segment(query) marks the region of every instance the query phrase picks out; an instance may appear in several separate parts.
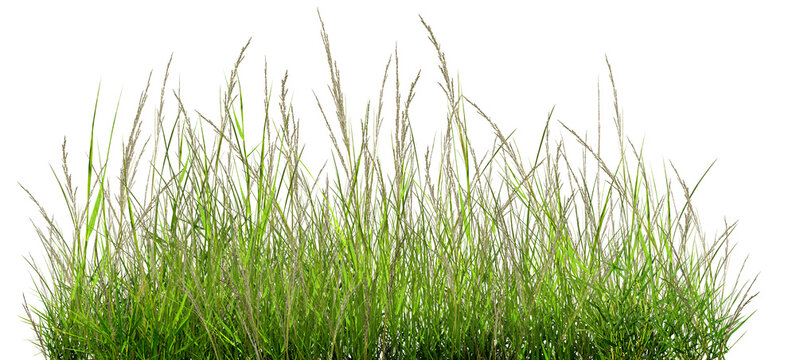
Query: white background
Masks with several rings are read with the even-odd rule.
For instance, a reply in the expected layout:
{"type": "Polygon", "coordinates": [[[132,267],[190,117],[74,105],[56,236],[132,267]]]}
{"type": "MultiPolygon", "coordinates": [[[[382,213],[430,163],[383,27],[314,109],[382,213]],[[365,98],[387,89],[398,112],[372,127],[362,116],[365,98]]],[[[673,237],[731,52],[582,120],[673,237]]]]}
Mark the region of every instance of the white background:
{"type": "MultiPolygon", "coordinates": [[[[129,6],[32,1],[0,5],[0,219],[3,237],[0,265],[4,290],[0,296],[0,341],[4,359],[33,359],[36,351],[28,341],[34,334],[21,322],[23,292],[32,297],[32,283],[23,256],[43,254],[29,218],[41,219],[16,182],[28,186],[51,213],[67,225],[66,211],[48,164],[59,170],[61,142],[65,136],[76,183],[83,185],[91,117],[98,84],[102,80],[97,125],[98,146],[105,149],[112,113],[121,93],[116,141],[128,132],[149,71],[154,69],[150,104],[143,116],[150,127],[168,55],[175,53],[169,89],[177,87],[178,78],[187,107],[217,119],[219,92],[241,47],[250,36],[254,38],[241,71],[248,123],[256,131],[262,118],[263,60],[267,55],[272,85],[289,68],[290,95],[301,121],[303,140],[311,157],[328,158],[328,137],[311,93],[314,89],[326,107],[332,105],[326,87],[330,79],[320,38],[316,6],[320,6],[339,66],[351,121],[359,122],[367,99],[376,99],[386,60],[398,45],[404,91],[419,68],[423,70],[412,112],[418,142],[424,146],[443,130],[445,103],[438,86],[436,55],[417,16],[421,14],[434,30],[448,58],[451,71],[459,74],[465,94],[475,101],[504,129],[518,129],[516,136],[531,145],[540,135],[547,112],[556,104],[554,118],[596,139],[597,81],[601,83],[604,134],[612,131],[610,91],[605,54],[613,66],[628,136],[637,143],[645,141],[645,156],[654,166],[670,159],[691,185],[714,159],[718,161],[698,190],[695,201],[708,236],[712,237],[724,218],[740,221],[731,239],[738,242],[736,260],[750,254],[745,277],[760,273],[756,289],[761,292],[749,308],[758,311],[743,330],[747,333],[727,358],[793,358],[794,290],[794,168],[796,117],[796,58],[794,9],[773,2],[725,3],[667,2],[663,5],[564,3],[552,6],[452,2],[434,5],[403,1],[382,5],[349,2],[270,6],[227,2],[222,6],[135,1],[129,6]]],[[[493,135],[484,126],[475,141],[488,144],[493,135]]],[[[392,120],[388,114],[382,136],[386,145],[392,120]]],[[[117,141],[111,151],[118,162],[120,145],[117,141]]],[[[173,96],[168,96],[167,107],[173,109],[173,96]]],[[[470,122],[484,124],[473,115],[470,122]]]]}

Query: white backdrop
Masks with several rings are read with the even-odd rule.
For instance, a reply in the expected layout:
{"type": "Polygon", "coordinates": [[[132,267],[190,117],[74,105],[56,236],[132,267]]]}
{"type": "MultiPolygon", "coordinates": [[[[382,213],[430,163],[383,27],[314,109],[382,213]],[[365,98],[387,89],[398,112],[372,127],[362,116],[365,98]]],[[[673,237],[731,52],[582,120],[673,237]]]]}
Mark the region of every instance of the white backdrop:
{"type": "MultiPolygon", "coordinates": [[[[756,289],[761,292],[749,308],[758,310],[745,328],[746,334],[727,358],[793,358],[794,290],[796,240],[790,228],[796,218],[794,185],[796,112],[796,59],[794,9],[768,1],[744,4],[671,2],[659,7],[632,3],[528,5],[452,2],[428,4],[406,0],[378,6],[367,2],[326,2],[272,6],[233,2],[213,6],[189,3],[132,2],[129,6],[32,1],[0,5],[0,181],[3,291],[0,319],[3,358],[39,359],[30,341],[34,333],[21,322],[23,291],[31,300],[33,289],[24,255],[41,256],[42,249],[28,218],[39,220],[36,210],[16,182],[24,183],[64,225],[68,220],[49,165],[59,170],[61,143],[66,136],[72,170],[83,174],[95,95],[101,79],[97,129],[99,145],[104,150],[116,102],[120,99],[118,133],[126,136],[149,71],[154,69],[150,102],[144,113],[147,126],[151,124],[166,61],[174,53],[169,89],[180,84],[186,106],[212,116],[218,115],[218,94],[243,43],[253,39],[240,73],[251,131],[256,131],[262,118],[263,58],[267,56],[273,90],[286,69],[290,69],[288,84],[310,158],[328,159],[329,140],[312,94],[313,89],[327,106],[332,104],[326,87],[329,81],[316,7],[320,7],[340,70],[350,115],[357,122],[364,112],[366,98],[376,100],[384,66],[397,45],[404,91],[419,68],[423,70],[412,112],[417,141],[425,147],[443,130],[445,105],[438,81],[437,58],[418,17],[419,13],[431,25],[466,93],[504,129],[517,129],[516,137],[537,141],[551,106],[556,105],[554,116],[577,131],[596,138],[597,82],[602,86],[603,129],[612,131],[610,87],[604,56],[611,61],[625,118],[626,134],[638,143],[644,138],[646,158],[654,165],[671,160],[691,185],[714,159],[718,161],[698,190],[695,201],[707,235],[711,238],[724,219],[741,221],[731,239],[738,242],[736,260],[750,254],[745,277],[760,273],[756,289]]],[[[476,143],[489,144],[493,134],[482,124],[476,143]]],[[[392,123],[385,120],[384,140],[392,123]]]]}

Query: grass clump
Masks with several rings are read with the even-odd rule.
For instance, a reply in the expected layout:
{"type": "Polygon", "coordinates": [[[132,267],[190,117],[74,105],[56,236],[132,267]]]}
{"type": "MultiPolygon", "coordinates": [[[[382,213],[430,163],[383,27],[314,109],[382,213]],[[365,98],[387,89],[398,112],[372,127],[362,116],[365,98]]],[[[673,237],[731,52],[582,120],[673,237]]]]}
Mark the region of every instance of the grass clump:
{"type": "Polygon", "coordinates": [[[118,185],[113,185],[107,172],[110,146],[103,155],[95,146],[93,121],[85,192],[72,182],[64,142],[62,176],[56,176],[73,224],[61,229],[40,205],[45,228],[35,227],[46,251],[46,269],[31,261],[40,308],[25,303],[26,320],[35,332],[35,343],[49,359],[722,359],[747,318],[753,282],[727,283],[732,223],[713,241],[705,241],[691,201],[699,181],[690,188],[671,165],[662,191],[646,168],[641,151],[625,136],[614,86],[614,122],[619,138],[619,158],[610,164],[600,148],[561,124],[581,146],[580,166],[560,141],[550,141],[551,110],[530,155],[522,153],[513,133],[506,133],[460,89],[449,73],[445,56],[430,27],[423,21],[439,61],[440,86],[448,102],[447,125],[436,156],[433,147],[419,152],[414,140],[409,111],[421,73],[414,77],[405,95],[400,92],[397,51],[386,64],[377,104],[369,104],[359,127],[352,125],[328,37],[322,23],[321,34],[330,71],[332,110],[317,103],[333,144],[333,166],[319,170],[305,167],[295,111],[287,99],[287,72],[278,83],[278,93],[272,95],[266,66],[265,118],[258,138],[246,137],[238,70],[248,44],[243,48],[228,78],[218,122],[185,109],[178,91],[172,91],[177,111],[172,125],[163,116],[170,63],[166,68],[151,141],[141,145],[142,114],[150,82],[142,93],[129,136],[123,145],[118,185]],[[383,107],[389,78],[395,70],[395,131],[391,136],[392,159],[379,156],[380,130],[388,111],[383,107]],[[472,147],[465,110],[473,111],[494,129],[494,145],[482,153],[472,147]],[[143,191],[133,191],[144,149],[151,149],[143,191]]]}

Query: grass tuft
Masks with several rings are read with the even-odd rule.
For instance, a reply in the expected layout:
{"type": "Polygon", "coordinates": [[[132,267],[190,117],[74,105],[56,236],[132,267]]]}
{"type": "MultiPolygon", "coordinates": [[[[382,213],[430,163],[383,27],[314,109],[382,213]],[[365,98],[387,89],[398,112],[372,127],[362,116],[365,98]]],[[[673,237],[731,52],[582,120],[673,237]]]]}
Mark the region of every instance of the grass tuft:
{"type": "Polygon", "coordinates": [[[604,159],[600,137],[595,145],[562,123],[561,127],[579,143],[579,157],[569,157],[563,140],[550,141],[552,108],[530,154],[522,152],[513,132],[505,133],[450,76],[445,55],[430,26],[420,17],[439,62],[439,85],[447,100],[447,126],[435,155],[436,144],[418,152],[409,112],[421,74],[414,75],[407,89],[400,84],[397,47],[386,63],[377,104],[369,102],[359,126],[351,122],[327,30],[319,14],[322,41],[330,74],[329,95],[314,94],[333,146],[332,167],[312,170],[305,166],[295,111],[287,99],[288,73],[280,77],[277,94],[271,94],[267,62],[264,71],[266,115],[258,137],[247,136],[239,69],[250,41],[240,50],[221,98],[222,109],[218,120],[185,110],[179,90],[167,92],[171,57],[164,73],[152,135],[141,145],[142,111],[148,99],[152,73],[140,98],[131,131],[123,145],[118,185],[107,174],[110,149],[97,149],[94,130],[99,89],[92,119],[85,192],[79,192],[67,165],[67,148],[64,140],[60,173],[52,169],[70,214],[70,228],[59,228],[27,188],[23,188],[40,210],[44,225],[34,225],[46,253],[46,268],[29,259],[41,307],[23,305],[37,345],[46,359],[713,359],[724,358],[750,314],[745,309],[755,296],[751,282],[729,272],[733,223],[711,242],[701,231],[691,198],[710,167],[693,186],[686,183],[673,165],[664,168],[666,178],[662,188],[648,171],[640,149],[625,137],[612,69],[606,59],[612,85],[619,157],[604,159]],[[390,137],[392,160],[379,157],[379,133],[388,111],[383,106],[392,70],[395,77],[395,132],[390,137]],[[474,149],[465,111],[474,111],[495,133],[491,149],[474,149]],[[143,192],[133,186],[146,150],[151,152],[143,192]],[[167,96],[176,103],[177,118],[170,124],[163,115],[167,96]],[[333,110],[321,106],[322,96],[332,96],[333,110]]]}

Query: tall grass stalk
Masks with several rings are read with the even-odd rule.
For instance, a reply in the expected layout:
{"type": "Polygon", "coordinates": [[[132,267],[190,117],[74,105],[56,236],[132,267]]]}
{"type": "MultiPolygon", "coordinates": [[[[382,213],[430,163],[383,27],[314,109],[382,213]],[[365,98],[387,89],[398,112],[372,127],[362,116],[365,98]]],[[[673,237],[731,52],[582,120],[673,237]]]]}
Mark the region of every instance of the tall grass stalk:
{"type": "Polygon", "coordinates": [[[333,146],[331,167],[311,170],[304,164],[299,122],[288,98],[288,73],[273,82],[265,65],[265,117],[257,137],[247,134],[238,68],[249,44],[243,47],[225,84],[220,118],[214,120],[185,108],[178,90],[167,91],[171,59],[165,69],[151,139],[141,145],[142,111],[148,101],[151,73],[123,147],[117,180],[107,170],[112,148],[97,149],[92,119],[85,189],[72,181],[64,141],[61,170],[53,170],[73,223],[61,228],[40,205],[43,224],[35,226],[45,250],[45,268],[30,260],[40,306],[23,306],[40,350],[47,359],[575,359],[723,359],[748,317],[753,283],[729,271],[733,223],[711,242],[702,233],[691,199],[707,172],[695,184],[686,183],[673,165],[665,166],[664,184],[655,182],[638,148],[625,135],[612,71],[607,61],[613,92],[614,123],[618,137],[619,158],[604,158],[600,137],[595,145],[562,123],[565,133],[580,144],[575,157],[569,156],[563,141],[551,139],[552,109],[528,153],[462,90],[449,71],[446,56],[431,29],[421,18],[439,62],[438,82],[447,102],[447,125],[438,145],[419,149],[414,137],[410,109],[421,74],[412,75],[408,89],[400,83],[397,49],[386,63],[377,102],[368,104],[361,123],[353,124],[329,38],[321,20],[321,34],[330,76],[329,94],[315,94],[333,146]],[[495,133],[490,149],[474,149],[468,127],[470,121],[485,121],[495,133]],[[394,116],[395,132],[387,139],[379,138],[383,122],[394,116]],[[172,123],[163,114],[168,98],[175,103],[176,116],[172,123]],[[380,140],[391,143],[391,159],[379,156],[380,140]],[[394,80],[395,112],[384,106],[394,80]],[[134,191],[134,181],[146,181],[142,191],[134,191]],[[320,105],[330,97],[334,108],[320,105]],[[139,179],[140,167],[149,171],[139,179]]]}

